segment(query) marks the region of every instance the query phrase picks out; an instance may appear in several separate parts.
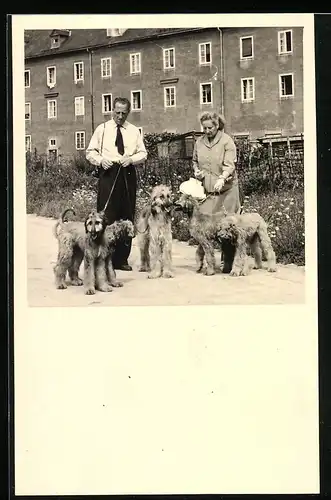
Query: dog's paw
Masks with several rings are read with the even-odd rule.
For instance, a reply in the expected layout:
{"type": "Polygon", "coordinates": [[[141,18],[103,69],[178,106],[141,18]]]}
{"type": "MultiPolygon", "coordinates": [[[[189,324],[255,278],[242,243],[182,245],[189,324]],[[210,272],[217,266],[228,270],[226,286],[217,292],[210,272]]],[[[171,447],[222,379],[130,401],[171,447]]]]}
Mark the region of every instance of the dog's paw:
{"type": "Polygon", "coordinates": [[[111,286],[107,284],[106,284],[104,285],[103,285],[99,287],[98,288],[99,291],[107,293],[110,292],[112,292],[112,286],[111,286]]]}
{"type": "Polygon", "coordinates": [[[113,281],[111,284],[111,286],[116,288],[117,287],[123,287],[123,283],[118,281],[113,281]]]}
{"type": "Polygon", "coordinates": [[[140,266],[138,270],[140,272],[149,272],[151,271],[150,267],[146,266],[140,266]]]}
{"type": "Polygon", "coordinates": [[[77,278],[73,280],[72,279],[71,284],[74,286],[82,286],[83,284],[83,280],[79,278],[77,278]]]}
{"type": "Polygon", "coordinates": [[[62,290],[67,289],[67,285],[65,283],[61,283],[59,284],[58,284],[56,288],[62,290]]]}
{"type": "Polygon", "coordinates": [[[240,269],[232,269],[230,273],[229,272],[230,276],[235,277],[243,276],[244,275],[244,271],[240,269]]]}
{"type": "Polygon", "coordinates": [[[276,272],[277,268],[275,266],[271,266],[267,268],[267,271],[270,272],[276,272]]]}
{"type": "Polygon", "coordinates": [[[85,290],[85,294],[88,295],[94,295],[95,293],[95,289],[93,288],[89,288],[85,290]]]}
{"type": "Polygon", "coordinates": [[[211,268],[207,268],[205,272],[206,277],[207,276],[211,276],[215,274],[215,270],[211,268]]]}
{"type": "Polygon", "coordinates": [[[175,276],[173,272],[169,270],[163,272],[163,277],[166,278],[174,278],[174,276],[175,276]]]}
{"type": "Polygon", "coordinates": [[[159,273],[151,272],[153,273],[148,274],[148,279],[153,279],[160,278],[161,274],[162,273],[157,272],[159,273]]]}

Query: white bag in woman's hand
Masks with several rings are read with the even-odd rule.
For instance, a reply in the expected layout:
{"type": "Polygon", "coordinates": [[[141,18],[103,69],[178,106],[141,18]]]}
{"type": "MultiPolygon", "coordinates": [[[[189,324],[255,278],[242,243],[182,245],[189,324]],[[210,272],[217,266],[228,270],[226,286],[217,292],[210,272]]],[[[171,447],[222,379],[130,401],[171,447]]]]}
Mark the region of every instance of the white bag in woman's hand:
{"type": "Polygon", "coordinates": [[[205,200],[206,196],[202,183],[198,180],[194,178],[190,178],[189,180],[184,182],[180,184],[179,189],[179,191],[183,194],[191,195],[193,197],[200,200],[205,200]]]}

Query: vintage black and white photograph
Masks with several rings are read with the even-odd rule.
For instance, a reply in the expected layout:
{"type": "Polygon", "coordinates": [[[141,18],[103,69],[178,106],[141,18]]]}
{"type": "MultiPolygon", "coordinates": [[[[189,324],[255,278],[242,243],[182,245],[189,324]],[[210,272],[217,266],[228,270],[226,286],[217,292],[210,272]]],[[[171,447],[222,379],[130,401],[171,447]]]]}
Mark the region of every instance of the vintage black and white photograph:
{"type": "Polygon", "coordinates": [[[319,492],[316,195],[316,159],[314,23],[313,14],[141,14],[57,15],[15,15],[12,20],[13,100],[14,287],[15,495],[206,494],[311,494],[319,492]]]}
{"type": "Polygon", "coordinates": [[[24,30],[24,65],[27,237],[28,299],[30,306],[276,304],[296,304],[305,302],[304,103],[303,26],[272,25],[268,26],[143,28],[67,29],[24,30]]]}

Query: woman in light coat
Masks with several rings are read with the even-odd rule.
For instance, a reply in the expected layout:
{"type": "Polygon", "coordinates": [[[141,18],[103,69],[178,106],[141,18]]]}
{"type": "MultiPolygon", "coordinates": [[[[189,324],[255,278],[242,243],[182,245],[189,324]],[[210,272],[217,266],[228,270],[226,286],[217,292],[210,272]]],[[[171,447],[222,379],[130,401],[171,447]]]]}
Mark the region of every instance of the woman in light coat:
{"type": "Polygon", "coordinates": [[[207,196],[206,200],[200,205],[201,212],[208,214],[212,214],[219,211],[223,206],[228,213],[240,213],[240,201],[239,194],[238,179],[235,167],[236,155],[236,147],[234,142],[231,137],[224,132],[225,119],[219,113],[206,111],[200,117],[200,122],[203,129],[204,135],[198,138],[195,144],[193,155],[193,167],[195,177],[202,182],[207,196]]]}

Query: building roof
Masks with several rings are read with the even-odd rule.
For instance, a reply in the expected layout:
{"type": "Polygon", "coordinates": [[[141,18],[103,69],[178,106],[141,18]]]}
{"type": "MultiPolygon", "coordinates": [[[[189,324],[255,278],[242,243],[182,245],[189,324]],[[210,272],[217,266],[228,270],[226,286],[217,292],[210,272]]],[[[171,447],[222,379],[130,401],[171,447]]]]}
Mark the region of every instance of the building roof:
{"type": "Polygon", "coordinates": [[[80,29],[70,30],[70,36],[65,39],[58,48],[51,48],[51,34],[55,31],[62,31],[60,30],[25,30],[25,59],[44,57],[51,55],[77,51],[106,46],[111,46],[148,39],[153,39],[172,35],[176,34],[202,30],[207,28],[151,28],[149,29],[127,29],[121,36],[111,37],[107,37],[107,29],[80,29]]]}

